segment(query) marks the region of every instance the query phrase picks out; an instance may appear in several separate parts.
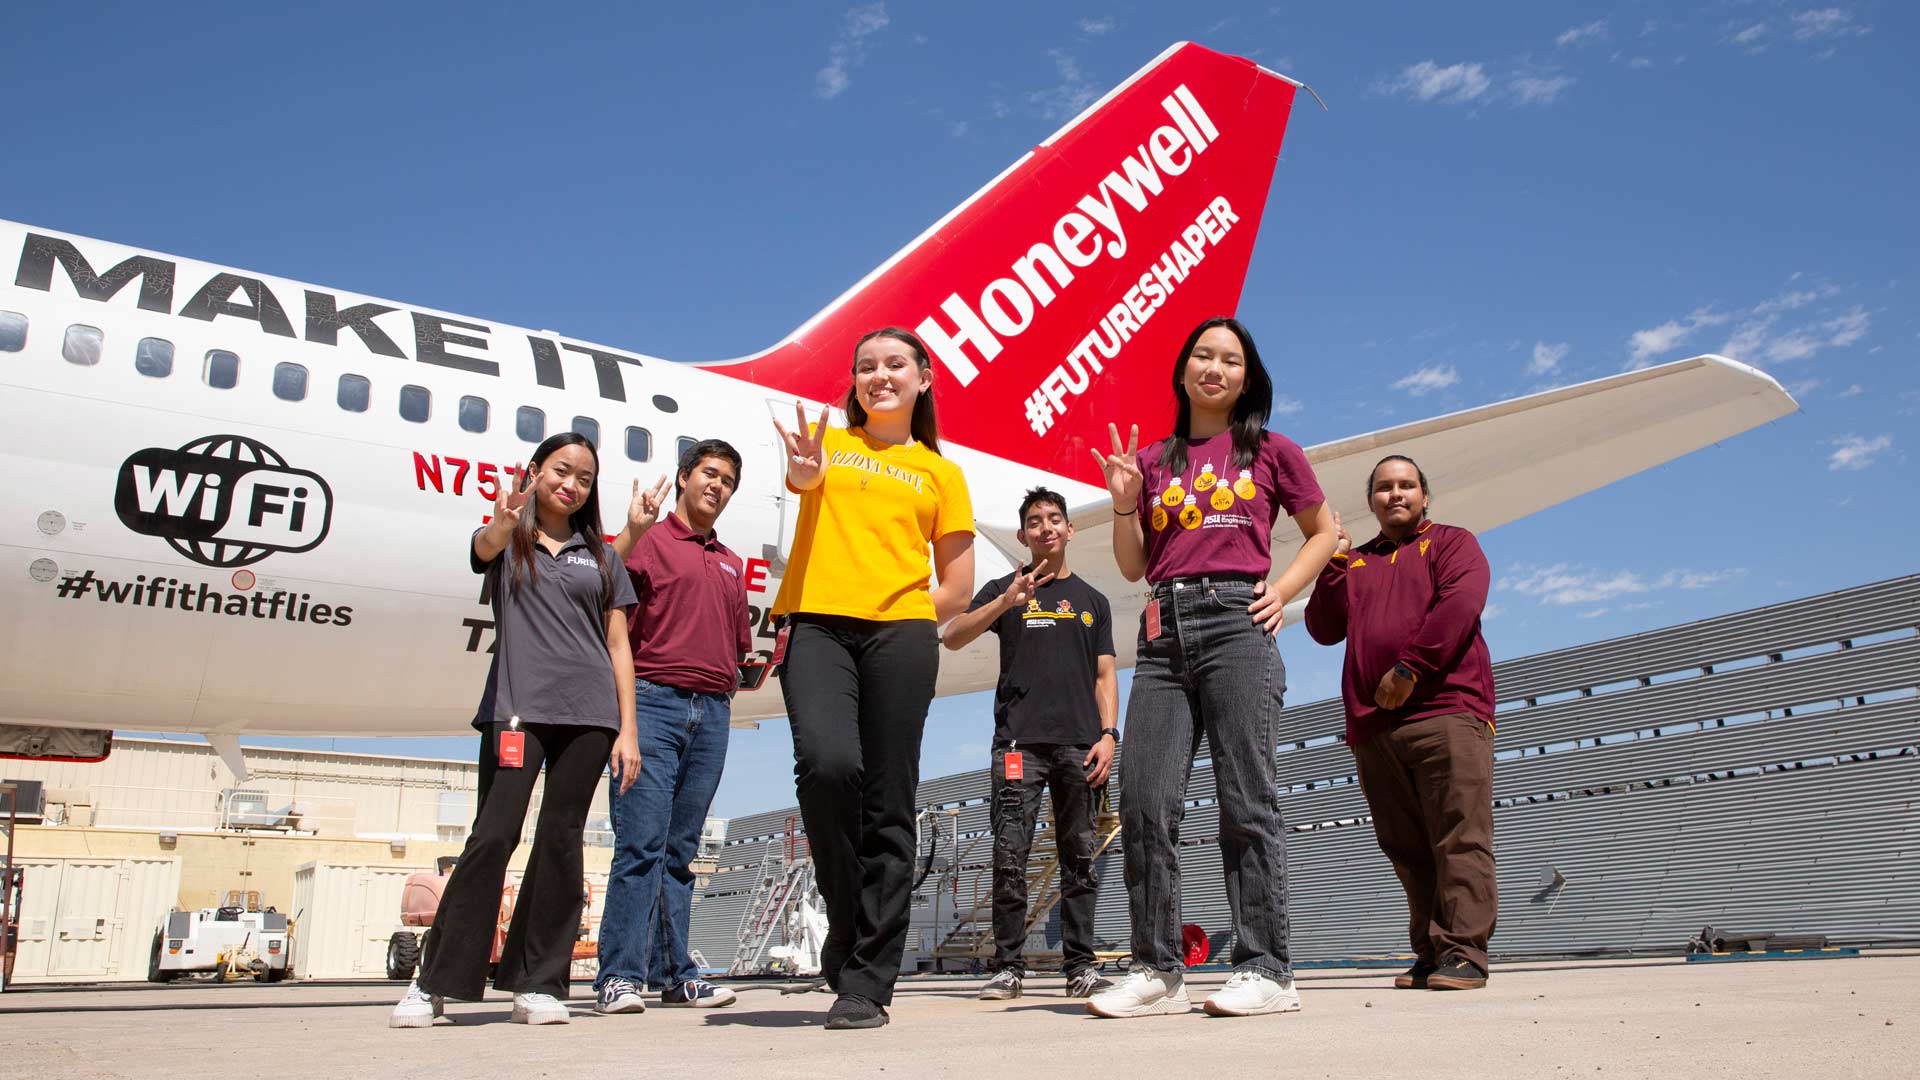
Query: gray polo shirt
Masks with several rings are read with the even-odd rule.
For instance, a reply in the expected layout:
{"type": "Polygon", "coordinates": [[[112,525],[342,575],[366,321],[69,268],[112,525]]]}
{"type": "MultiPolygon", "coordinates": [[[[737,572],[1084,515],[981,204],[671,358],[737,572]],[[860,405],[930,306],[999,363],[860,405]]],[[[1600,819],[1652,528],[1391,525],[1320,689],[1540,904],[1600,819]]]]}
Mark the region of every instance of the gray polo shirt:
{"type": "Polygon", "coordinates": [[[475,573],[491,575],[491,603],[496,625],[495,649],[484,693],[472,724],[478,729],[519,716],[520,723],[593,726],[619,730],[619,703],[605,633],[605,613],[613,608],[629,609],[638,602],[629,577],[620,566],[610,545],[602,545],[604,567],[597,564],[581,535],[575,533],[555,556],[537,542],[533,546],[537,575],[532,580],[516,565],[506,573],[514,558],[510,547],[489,563],[481,562],[469,539],[470,564],[475,573]]]}

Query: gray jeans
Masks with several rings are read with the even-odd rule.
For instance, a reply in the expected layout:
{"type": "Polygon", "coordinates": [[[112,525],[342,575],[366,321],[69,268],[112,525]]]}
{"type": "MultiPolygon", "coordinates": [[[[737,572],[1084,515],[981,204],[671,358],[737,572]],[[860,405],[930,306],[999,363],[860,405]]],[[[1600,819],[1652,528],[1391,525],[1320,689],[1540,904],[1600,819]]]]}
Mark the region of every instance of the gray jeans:
{"type": "Polygon", "coordinates": [[[1285,687],[1285,671],[1273,639],[1253,624],[1247,609],[1254,597],[1252,581],[1187,579],[1155,584],[1163,633],[1148,643],[1143,620],[1128,710],[1119,799],[1134,965],[1159,971],[1182,970],[1180,834],[1189,776],[1201,734],[1207,737],[1217,789],[1220,852],[1234,932],[1231,960],[1235,970],[1255,969],[1275,977],[1291,976],[1284,834],[1275,784],[1275,733],[1285,687]]]}

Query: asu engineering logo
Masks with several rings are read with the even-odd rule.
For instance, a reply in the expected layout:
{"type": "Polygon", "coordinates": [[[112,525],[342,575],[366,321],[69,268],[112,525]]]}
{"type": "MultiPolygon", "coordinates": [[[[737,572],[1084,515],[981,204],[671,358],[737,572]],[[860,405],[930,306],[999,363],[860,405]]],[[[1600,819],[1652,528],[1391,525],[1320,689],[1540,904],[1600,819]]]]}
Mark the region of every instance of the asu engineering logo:
{"type": "Polygon", "coordinates": [[[114,503],[119,519],[132,531],[166,540],[178,553],[199,564],[219,568],[236,568],[256,563],[277,552],[304,552],[318,546],[329,532],[332,503],[330,487],[316,472],[291,468],[282,456],[261,442],[239,435],[216,435],[198,439],[176,450],[145,448],[129,456],[120,467],[114,503]]]}

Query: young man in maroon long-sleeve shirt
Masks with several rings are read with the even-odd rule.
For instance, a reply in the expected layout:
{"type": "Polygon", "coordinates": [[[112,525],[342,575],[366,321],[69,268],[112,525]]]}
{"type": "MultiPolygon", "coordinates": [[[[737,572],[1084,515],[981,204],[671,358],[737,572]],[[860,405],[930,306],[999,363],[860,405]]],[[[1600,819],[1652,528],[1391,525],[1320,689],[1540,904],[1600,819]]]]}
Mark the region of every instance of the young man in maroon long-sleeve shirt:
{"type": "Polygon", "coordinates": [[[1492,840],[1492,791],[1494,696],[1491,662],[1479,625],[1491,582],[1488,563],[1471,531],[1434,522],[1427,515],[1428,483],[1412,460],[1393,454],[1377,464],[1368,481],[1369,502],[1381,534],[1355,549],[1345,529],[1309,600],[1305,620],[1311,636],[1324,646],[1347,641],[1342,684],[1349,743],[1374,821],[1378,843],[1393,865],[1408,898],[1414,965],[1394,980],[1399,989],[1473,989],[1486,985],[1487,946],[1495,925],[1497,898],[1492,840]]]}

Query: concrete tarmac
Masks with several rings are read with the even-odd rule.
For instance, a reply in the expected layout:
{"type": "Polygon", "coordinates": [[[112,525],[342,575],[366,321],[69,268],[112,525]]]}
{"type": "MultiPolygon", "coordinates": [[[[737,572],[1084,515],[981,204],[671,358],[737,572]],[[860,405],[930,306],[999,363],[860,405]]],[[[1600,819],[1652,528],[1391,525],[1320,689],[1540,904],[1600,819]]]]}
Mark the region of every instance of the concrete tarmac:
{"type": "Polygon", "coordinates": [[[1390,971],[1318,970],[1301,974],[1302,1013],[1240,1020],[1205,1017],[1196,1006],[1226,973],[1198,972],[1188,978],[1194,1013],[1116,1022],[1088,1017],[1054,974],[1031,977],[1024,998],[1000,1004],[973,1000],[983,980],[921,976],[902,981],[888,1028],[830,1033],[820,1027],[830,998],[823,994],[782,995],[770,984],[741,984],[738,1003],[718,1011],[650,1007],[644,1014],[604,1017],[590,1013],[590,987],[576,984],[576,1017],[570,1025],[534,1028],[510,1024],[508,997],[449,1005],[450,1019],[426,1030],[390,1030],[385,1016],[402,987],[388,983],[118,985],[13,989],[0,997],[0,1077],[137,1078],[236,1076],[391,1078],[591,1078],[668,1072],[721,1078],[902,1077],[1269,1077],[1569,1078],[1574,1077],[1914,1077],[1920,1068],[1920,954],[1906,952],[1820,960],[1691,964],[1676,960],[1503,965],[1485,990],[1447,993],[1393,990],[1390,971]]]}

